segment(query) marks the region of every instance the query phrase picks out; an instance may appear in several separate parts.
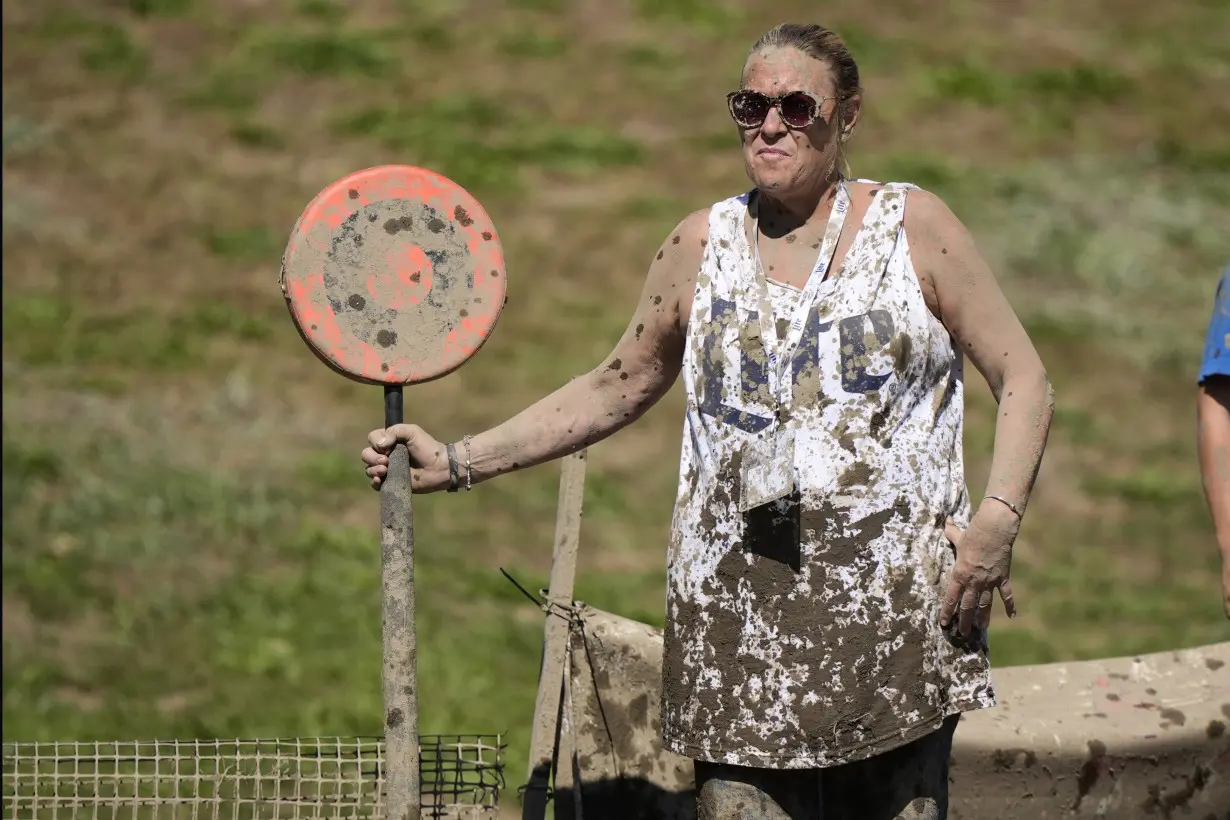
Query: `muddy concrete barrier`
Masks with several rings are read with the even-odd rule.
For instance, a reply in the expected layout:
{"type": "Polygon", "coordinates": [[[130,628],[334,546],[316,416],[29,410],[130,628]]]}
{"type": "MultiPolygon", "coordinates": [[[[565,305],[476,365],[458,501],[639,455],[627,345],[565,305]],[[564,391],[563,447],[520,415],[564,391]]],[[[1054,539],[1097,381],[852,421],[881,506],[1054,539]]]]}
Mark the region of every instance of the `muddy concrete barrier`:
{"type": "Polygon", "coordinates": [[[1230,642],[1195,648],[1126,658],[1002,668],[994,675],[1000,706],[965,716],[957,733],[952,772],[951,817],[1034,820],[1077,817],[1134,818],[1195,818],[1199,820],[1230,820],[1230,642]]]}
{"type": "MultiPolygon", "coordinates": [[[[958,732],[952,760],[951,820],[1046,820],[1072,818],[1230,820],[1230,647],[1229,643],[1134,657],[997,669],[993,674],[1001,706],[966,715],[958,732]]],[[[662,642],[660,630],[581,605],[575,609],[570,641],[559,761],[572,793],[557,781],[556,818],[575,818],[579,798],[586,820],[694,820],[691,762],[662,751],[658,736],[662,642]]]]}

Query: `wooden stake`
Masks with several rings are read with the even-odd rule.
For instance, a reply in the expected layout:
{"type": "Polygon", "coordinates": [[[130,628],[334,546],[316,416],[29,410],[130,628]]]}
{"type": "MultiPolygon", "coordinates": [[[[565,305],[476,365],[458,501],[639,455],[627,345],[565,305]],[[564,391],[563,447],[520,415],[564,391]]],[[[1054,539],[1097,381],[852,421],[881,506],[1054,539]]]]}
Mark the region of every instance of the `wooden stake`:
{"type": "MultiPolygon", "coordinates": [[[[550,609],[545,621],[543,658],[533,723],[527,788],[522,813],[523,820],[544,820],[555,750],[557,746],[566,654],[568,649],[570,623],[565,609],[572,604],[582,512],[587,451],[583,449],[563,459],[552,566],[547,597],[550,609]]],[[[570,761],[561,761],[561,765],[571,765],[570,761]]]]}

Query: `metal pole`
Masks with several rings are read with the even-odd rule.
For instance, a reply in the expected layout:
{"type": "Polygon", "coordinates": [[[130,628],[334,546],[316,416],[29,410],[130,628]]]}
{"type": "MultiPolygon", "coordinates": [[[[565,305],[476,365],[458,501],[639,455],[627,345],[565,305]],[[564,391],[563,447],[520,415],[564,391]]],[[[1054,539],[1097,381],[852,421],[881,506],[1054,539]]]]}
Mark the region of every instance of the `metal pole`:
{"type": "MultiPolygon", "coordinates": [[[[408,449],[399,443],[391,454],[388,473],[381,487],[382,630],[383,648],[382,682],[385,713],[384,771],[386,791],[386,817],[390,820],[420,820],[420,756],[418,732],[414,575],[414,536],[412,514],[412,489],[408,449]]],[[[404,422],[402,386],[385,386],[385,426],[389,427],[404,422]]]]}

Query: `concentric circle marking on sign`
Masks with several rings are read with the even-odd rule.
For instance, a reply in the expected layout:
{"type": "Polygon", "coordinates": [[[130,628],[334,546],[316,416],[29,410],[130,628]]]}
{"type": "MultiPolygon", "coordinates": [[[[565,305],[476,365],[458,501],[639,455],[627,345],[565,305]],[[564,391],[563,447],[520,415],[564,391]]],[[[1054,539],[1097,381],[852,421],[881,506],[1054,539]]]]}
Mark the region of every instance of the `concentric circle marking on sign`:
{"type": "Polygon", "coordinates": [[[491,333],[507,296],[503,254],[496,231],[483,207],[459,185],[436,173],[412,166],[380,166],[353,173],[327,186],[306,208],[293,229],[283,258],[281,288],[292,316],[304,340],[323,361],[350,378],[372,384],[415,384],[446,375],[476,353],[491,333]]]}

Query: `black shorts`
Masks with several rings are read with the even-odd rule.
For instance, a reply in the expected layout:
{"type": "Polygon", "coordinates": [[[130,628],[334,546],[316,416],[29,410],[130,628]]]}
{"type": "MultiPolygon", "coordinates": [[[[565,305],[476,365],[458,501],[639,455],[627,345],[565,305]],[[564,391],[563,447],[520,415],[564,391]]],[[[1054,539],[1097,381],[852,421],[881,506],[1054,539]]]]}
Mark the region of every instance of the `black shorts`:
{"type": "Polygon", "coordinates": [[[699,762],[695,763],[698,820],[946,820],[948,804],[948,776],[952,739],[960,715],[947,718],[938,729],[906,745],[864,760],[822,769],[766,769],[699,762]]]}

